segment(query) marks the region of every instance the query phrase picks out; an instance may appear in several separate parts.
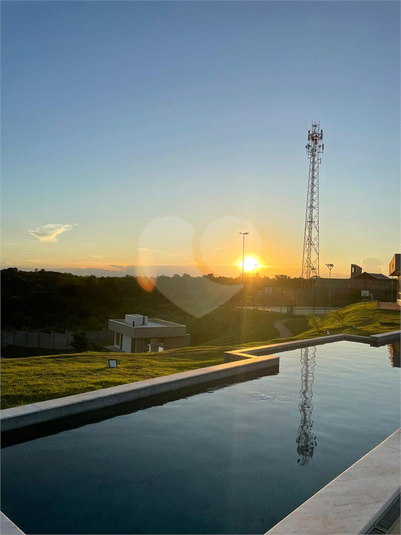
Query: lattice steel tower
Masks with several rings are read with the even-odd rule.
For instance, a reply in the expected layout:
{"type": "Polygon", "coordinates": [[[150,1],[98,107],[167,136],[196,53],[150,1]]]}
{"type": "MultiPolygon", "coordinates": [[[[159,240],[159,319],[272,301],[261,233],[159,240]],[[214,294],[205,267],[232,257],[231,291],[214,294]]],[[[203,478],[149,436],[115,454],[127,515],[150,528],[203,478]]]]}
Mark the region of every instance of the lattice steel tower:
{"type": "Polygon", "coordinates": [[[305,148],[310,161],[309,166],[308,188],[306,210],[303,251],[302,272],[302,277],[306,279],[319,276],[319,166],[321,162],[320,157],[324,150],[324,146],[321,142],[323,139],[323,130],[320,129],[320,124],[312,122],[312,129],[308,131],[308,143],[305,148]]]}

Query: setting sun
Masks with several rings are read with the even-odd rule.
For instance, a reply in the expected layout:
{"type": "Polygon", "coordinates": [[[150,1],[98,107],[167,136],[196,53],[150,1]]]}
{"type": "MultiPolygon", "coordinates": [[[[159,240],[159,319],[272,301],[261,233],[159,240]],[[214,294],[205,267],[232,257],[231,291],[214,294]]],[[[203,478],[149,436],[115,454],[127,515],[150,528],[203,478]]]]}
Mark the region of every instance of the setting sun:
{"type": "MultiPolygon", "coordinates": [[[[253,270],[261,267],[261,263],[260,262],[255,256],[246,256],[244,260],[244,270],[247,271],[253,271],[253,270]]],[[[242,258],[238,263],[238,264],[242,269],[242,258]]]]}

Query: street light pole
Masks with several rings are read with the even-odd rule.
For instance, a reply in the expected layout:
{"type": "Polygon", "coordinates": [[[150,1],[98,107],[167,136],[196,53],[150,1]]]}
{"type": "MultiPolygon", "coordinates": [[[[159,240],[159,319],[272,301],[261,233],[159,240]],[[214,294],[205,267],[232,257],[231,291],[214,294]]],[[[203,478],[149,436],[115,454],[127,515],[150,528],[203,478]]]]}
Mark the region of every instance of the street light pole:
{"type": "Polygon", "coordinates": [[[255,271],[258,266],[258,264],[254,264],[253,269],[252,285],[255,293],[255,309],[257,309],[258,308],[257,303],[257,287],[255,283],[255,271]]]}
{"type": "Polygon", "coordinates": [[[315,266],[310,268],[313,275],[310,277],[312,281],[312,313],[314,316],[315,308],[315,290],[316,276],[315,274],[316,270],[315,266]]]}
{"type": "Polygon", "coordinates": [[[244,282],[244,272],[245,250],[245,236],[249,234],[249,232],[240,232],[238,233],[242,235],[243,240],[242,247],[242,282],[243,286],[242,291],[241,308],[240,325],[240,343],[242,343],[243,339],[243,319],[244,297],[244,289],[245,291],[244,282]]]}
{"type": "Polygon", "coordinates": [[[242,283],[244,283],[244,267],[245,249],[245,236],[249,234],[249,232],[239,232],[239,234],[241,234],[243,238],[242,257],[242,283]]]}
{"type": "Polygon", "coordinates": [[[333,264],[329,263],[327,263],[326,266],[329,270],[329,306],[329,313],[331,310],[331,290],[331,271],[334,266],[333,264]]]}

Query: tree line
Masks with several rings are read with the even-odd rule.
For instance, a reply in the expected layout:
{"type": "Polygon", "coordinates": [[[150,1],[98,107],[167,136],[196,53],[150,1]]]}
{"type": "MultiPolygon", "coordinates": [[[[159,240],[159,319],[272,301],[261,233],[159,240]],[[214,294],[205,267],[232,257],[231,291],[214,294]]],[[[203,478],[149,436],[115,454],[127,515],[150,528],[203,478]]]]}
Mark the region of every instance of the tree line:
{"type": "MultiPolygon", "coordinates": [[[[172,303],[155,287],[149,292],[140,284],[135,276],[109,277],[84,276],[45,270],[23,271],[13,267],[1,270],[2,288],[2,329],[34,330],[62,332],[66,329],[73,330],[94,330],[107,327],[108,318],[122,318],[126,313],[135,312],[151,316],[158,316],[164,319],[187,323],[188,315],[172,303]]],[[[294,287],[299,284],[299,279],[292,279],[284,275],[278,275],[273,279],[257,275],[246,279],[246,292],[250,294],[267,286],[294,287]]],[[[163,284],[169,284],[173,288],[186,285],[192,280],[195,284],[197,278],[185,275],[161,276],[163,284]]],[[[215,282],[226,285],[239,284],[242,278],[218,277],[211,274],[204,276],[215,282]]],[[[226,305],[235,306],[239,304],[240,295],[236,294],[226,305]]]]}

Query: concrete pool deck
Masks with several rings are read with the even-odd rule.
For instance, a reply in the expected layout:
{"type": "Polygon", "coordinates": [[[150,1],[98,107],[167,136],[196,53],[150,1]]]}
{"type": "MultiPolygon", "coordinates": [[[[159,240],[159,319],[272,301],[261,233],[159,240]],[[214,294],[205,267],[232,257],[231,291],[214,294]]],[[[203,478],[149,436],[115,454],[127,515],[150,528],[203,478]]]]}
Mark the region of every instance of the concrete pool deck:
{"type": "Polygon", "coordinates": [[[376,522],[400,493],[400,460],[401,450],[400,446],[401,430],[399,429],[336,478],[266,533],[274,535],[313,535],[362,534],[369,533],[376,522]]]}
{"type": "Polygon", "coordinates": [[[4,513],[0,512],[0,531],[1,535],[24,535],[24,532],[21,531],[4,513]]]}

